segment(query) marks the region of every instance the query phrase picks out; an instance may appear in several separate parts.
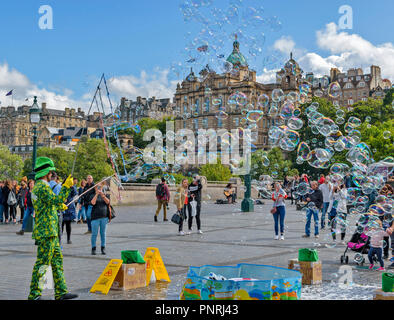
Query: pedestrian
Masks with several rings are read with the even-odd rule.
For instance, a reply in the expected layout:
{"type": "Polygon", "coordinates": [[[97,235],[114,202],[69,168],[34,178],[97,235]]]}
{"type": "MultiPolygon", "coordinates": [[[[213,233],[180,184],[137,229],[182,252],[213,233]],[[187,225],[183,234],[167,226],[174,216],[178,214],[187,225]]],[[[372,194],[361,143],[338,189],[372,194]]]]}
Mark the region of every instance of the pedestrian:
{"type": "Polygon", "coordinates": [[[56,169],[52,160],[45,157],[39,157],[36,162],[36,165],[34,170],[36,183],[32,192],[32,202],[36,213],[35,224],[32,237],[36,242],[37,248],[37,259],[33,269],[32,278],[30,288],[29,300],[40,300],[42,291],[42,278],[45,274],[49,266],[51,265],[55,289],[55,300],[67,300],[77,298],[79,295],[68,293],[63,270],[63,258],[58,237],[59,227],[58,216],[56,208],[62,207],[65,209],[64,201],[66,200],[73,182],[72,177],[68,177],[61,188],[59,195],[55,195],[49,184],[52,174],[56,169]]]}
{"type": "Polygon", "coordinates": [[[17,213],[16,208],[17,210],[18,203],[17,196],[19,188],[16,180],[13,180],[11,184],[11,188],[8,201],[9,208],[10,214],[10,219],[12,219],[13,224],[16,224],[17,222],[16,217],[17,213]]]}
{"type": "Polygon", "coordinates": [[[21,182],[21,186],[20,188],[17,196],[18,204],[20,211],[20,218],[19,223],[23,223],[25,209],[26,209],[24,204],[25,204],[26,193],[28,189],[26,182],[22,180],[21,182]]]}
{"type": "MultiPolygon", "coordinates": [[[[389,198],[393,195],[393,189],[390,184],[386,184],[379,192],[379,195],[389,198]]],[[[392,226],[393,224],[391,213],[387,213],[389,214],[380,217],[380,218],[383,223],[383,228],[386,229],[392,226]],[[388,217],[385,220],[384,217],[388,217]]],[[[390,242],[390,238],[391,237],[387,236],[383,239],[386,244],[383,249],[383,259],[387,260],[389,257],[390,242]]],[[[393,246],[393,241],[391,244],[392,248],[393,246]]]]}
{"type": "Polygon", "coordinates": [[[79,209],[78,213],[77,222],[78,224],[87,223],[86,218],[86,209],[84,204],[82,200],[83,198],[84,197],[80,197],[83,192],[84,188],[86,185],[86,180],[84,179],[82,179],[80,185],[80,186],[78,189],[78,194],[79,198],[78,201],[79,209]]]}
{"type": "Polygon", "coordinates": [[[3,202],[4,214],[4,224],[8,224],[9,222],[9,209],[8,200],[10,192],[12,188],[11,186],[11,182],[9,180],[5,180],[2,189],[3,202]]]}
{"type": "Polygon", "coordinates": [[[321,229],[324,230],[326,223],[326,214],[330,204],[331,193],[332,191],[332,186],[330,182],[329,176],[327,176],[322,184],[320,184],[319,188],[321,191],[323,195],[323,205],[321,219],[321,229]]]}
{"type": "Polygon", "coordinates": [[[88,230],[85,234],[92,234],[91,219],[92,206],[91,201],[96,193],[94,187],[95,186],[93,178],[91,175],[88,175],[86,181],[87,179],[87,182],[83,190],[84,193],[82,201],[85,206],[86,214],[86,218],[87,222],[88,230]]]}
{"type": "Polygon", "coordinates": [[[92,208],[91,213],[91,227],[92,225],[91,243],[92,249],[91,254],[96,256],[96,242],[99,229],[100,229],[101,248],[101,252],[104,256],[106,254],[105,250],[106,246],[106,232],[107,226],[110,216],[110,212],[109,208],[110,204],[110,197],[103,192],[103,183],[95,185],[94,191],[95,193],[91,201],[92,208]]]}
{"type": "Polygon", "coordinates": [[[280,224],[280,231],[281,233],[280,240],[284,240],[284,221],[286,213],[285,206],[285,199],[287,199],[287,195],[286,193],[282,188],[279,182],[277,182],[276,184],[275,182],[275,187],[274,191],[272,195],[272,199],[274,202],[271,212],[273,215],[274,220],[275,224],[275,235],[274,239],[279,241],[279,222],[280,224]]]}
{"type": "Polygon", "coordinates": [[[297,205],[299,197],[298,195],[296,196],[295,194],[298,186],[300,182],[300,178],[297,174],[296,176],[294,176],[292,181],[291,184],[291,190],[290,188],[291,194],[291,204],[292,206],[294,202],[295,205],[297,205]]]}
{"type": "Polygon", "coordinates": [[[305,235],[303,235],[303,238],[310,238],[310,229],[312,214],[314,219],[315,225],[315,238],[319,238],[319,211],[322,207],[323,203],[323,197],[322,193],[318,188],[318,181],[312,181],[311,184],[312,191],[306,195],[307,207],[306,217],[307,219],[305,229],[305,235]]]}
{"type": "Polygon", "coordinates": [[[161,210],[161,207],[163,207],[163,221],[168,221],[167,216],[167,207],[168,203],[170,200],[170,192],[165,179],[163,176],[161,179],[161,183],[158,184],[156,188],[156,197],[158,204],[158,206],[154,217],[154,221],[157,222],[157,218],[161,210]]]}
{"type": "Polygon", "coordinates": [[[32,201],[31,195],[35,184],[34,180],[30,180],[28,183],[28,187],[25,196],[24,204],[25,210],[24,217],[21,230],[15,234],[19,235],[24,235],[27,225],[30,216],[35,217],[34,211],[34,207],[32,201]]]}
{"type": "Polygon", "coordinates": [[[342,244],[345,244],[346,229],[347,221],[347,190],[344,184],[340,186],[334,186],[332,192],[332,200],[327,211],[329,212],[329,224],[331,227],[331,232],[333,240],[336,241],[336,235],[337,231],[340,231],[342,244]]]}
{"type": "Polygon", "coordinates": [[[201,196],[203,186],[202,186],[200,178],[198,175],[194,175],[192,183],[188,187],[188,192],[190,197],[190,201],[188,201],[188,230],[187,234],[192,234],[192,229],[193,215],[196,219],[197,229],[197,234],[203,234],[201,227],[200,212],[201,214],[201,204],[202,194],[201,196]],[[195,210],[194,214],[191,213],[195,210]]]}
{"type": "Polygon", "coordinates": [[[369,258],[370,265],[369,269],[372,270],[374,266],[373,257],[376,256],[379,263],[380,263],[380,267],[377,271],[385,271],[383,258],[382,260],[383,251],[382,246],[383,248],[384,237],[388,237],[393,234],[393,230],[390,228],[386,229],[386,231],[383,230],[381,221],[379,219],[378,221],[380,228],[380,229],[373,232],[371,236],[370,243],[370,247],[368,255],[368,260],[369,258]]]}
{"type": "Polygon", "coordinates": [[[3,201],[4,201],[3,191],[4,183],[3,181],[0,181],[0,223],[3,223],[4,209],[3,201]]]}
{"type": "Polygon", "coordinates": [[[184,236],[185,234],[183,231],[183,221],[187,219],[186,212],[186,210],[188,202],[188,181],[187,179],[183,179],[181,184],[177,189],[176,194],[174,198],[174,202],[177,208],[178,212],[180,216],[180,221],[178,231],[180,236],[184,236]]]}
{"type": "Polygon", "coordinates": [[[346,175],[344,179],[345,185],[345,186],[347,189],[352,187],[352,180],[351,175],[348,171],[348,173],[346,173],[346,175]]]}
{"type": "MultiPolygon", "coordinates": [[[[56,173],[57,172],[53,172],[51,176],[51,178],[49,182],[49,185],[55,195],[59,195],[61,190],[61,185],[56,181],[59,181],[58,177],[56,173]]],[[[58,231],[59,243],[61,246],[61,234],[62,236],[61,230],[63,222],[63,215],[62,210],[57,210],[58,218],[58,231]]]]}
{"type": "Polygon", "coordinates": [[[72,229],[71,224],[75,217],[76,210],[75,203],[69,203],[74,200],[78,193],[76,187],[78,181],[75,177],[73,180],[73,185],[70,189],[70,192],[66,202],[66,204],[69,204],[67,210],[63,212],[62,231],[61,231],[63,235],[64,230],[64,226],[66,226],[67,240],[67,244],[72,244],[71,237],[71,233],[72,229]]]}

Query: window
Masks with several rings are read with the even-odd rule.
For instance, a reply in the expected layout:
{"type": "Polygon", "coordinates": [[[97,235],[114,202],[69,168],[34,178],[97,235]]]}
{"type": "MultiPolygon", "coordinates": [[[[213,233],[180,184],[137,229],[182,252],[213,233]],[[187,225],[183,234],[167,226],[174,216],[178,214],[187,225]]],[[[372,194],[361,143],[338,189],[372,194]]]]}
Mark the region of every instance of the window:
{"type": "Polygon", "coordinates": [[[239,118],[237,117],[235,118],[234,119],[234,125],[238,127],[239,125],[239,118]]]}
{"type": "Polygon", "coordinates": [[[360,88],[362,88],[366,86],[365,81],[364,83],[363,81],[359,83],[358,86],[360,88]]]}
{"type": "Polygon", "coordinates": [[[223,127],[223,124],[222,119],[219,118],[218,121],[218,127],[221,128],[223,127]]]}
{"type": "Polygon", "coordinates": [[[345,89],[348,89],[353,88],[353,85],[350,83],[348,83],[345,85],[345,89]]]}
{"type": "Polygon", "coordinates": [[[186,129],[186,121],[183,121],[183,128],[186,129]]]}
{"type": "Polygon", "coordinates": [[[370,77],[368,76],[366,76],[364,77],[365,81],[369,81],[370,79],[370,77]]]}
{"type": "Polygon", "coordinates": [[[349,99],[348,101],[348,105],[353,105],[354,101],[353,103],[353,99],[349,99]]]}
{"type": "Polygon", "coordinates": [[[208,119],[206,118],[207,119],[203,119],[202,124],[203,124],[203,128],[206,129],[208,128],[208,119]]]}
{"type": "Polygon", "coordinates": [[[194,119],[193,122],[194,120],[194,129],[197,130],[198,130],[199,126],[198,119],[194,119]]]}
{"type": "Polygon", "coordinates": [[[366,102],[367,100],[367,98],[362,98],[362,101],[366,102]]]}
{"type": "Polygon", "coordinates": [[[348,82],[348,78],[344,78],[344,82],[348,82]]]}
{"type": "Polygon", "coordinates": [[[196,99],[195,110],[196,113],[199,114],[200,114],[200,100],[198,99],[196,99]]]}
{"type": "Polygon", "coordinates": [[[361,80],[361,76],[357,76],[356,79],[356,81],[360,81],[361,80]]]}
{"type": "Polygon", "coordinates": [[[207,98],[205,100],[205,112],[209,113],[210,109],[210,100],[211,99],[207,98]]]}

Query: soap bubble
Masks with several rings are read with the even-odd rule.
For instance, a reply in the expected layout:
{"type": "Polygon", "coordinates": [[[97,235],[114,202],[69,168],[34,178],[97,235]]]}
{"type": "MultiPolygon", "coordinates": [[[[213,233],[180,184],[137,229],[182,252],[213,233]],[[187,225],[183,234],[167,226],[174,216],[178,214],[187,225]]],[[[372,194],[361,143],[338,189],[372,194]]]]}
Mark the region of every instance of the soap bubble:
{"type": "Polygon", "coordinates": [[[391,132],[389,131],[384,131],[383,136],[384,140],[385,138],[386,140],[391,138],[391,132]]]}

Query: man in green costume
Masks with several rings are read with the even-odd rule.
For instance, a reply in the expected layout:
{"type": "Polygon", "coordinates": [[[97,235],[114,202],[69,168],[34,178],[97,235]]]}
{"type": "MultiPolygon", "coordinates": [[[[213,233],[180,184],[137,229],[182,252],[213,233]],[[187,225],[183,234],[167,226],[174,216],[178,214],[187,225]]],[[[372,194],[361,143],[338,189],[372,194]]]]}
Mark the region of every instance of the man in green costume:
{"type": "Polygon", "coordinates": [[[32,200],[35,212],[35,224],[32,237],[35,240],[38,247],[37,252],[37,259],[33,269],[32,278],[28,300],[37,300],[41,299],[42,285],[42,280],[48,267],[51,265],[55,288],[55,300],[67,300],[77,298],[78,295],[68,293],[64,277],[63,268],[63,258],[59,242],[58,233],[58,219],[57,210],[65,210],[66,207],[64,203],[68,196],[73,183],[73,179],[71,174],[63,184],[59,195],[55,195],[49,185],[52,172],[57,171],[52,160],[45,157],[41,157],[36,160],[35,173],[36,184],[32,192],[32,200]]]}

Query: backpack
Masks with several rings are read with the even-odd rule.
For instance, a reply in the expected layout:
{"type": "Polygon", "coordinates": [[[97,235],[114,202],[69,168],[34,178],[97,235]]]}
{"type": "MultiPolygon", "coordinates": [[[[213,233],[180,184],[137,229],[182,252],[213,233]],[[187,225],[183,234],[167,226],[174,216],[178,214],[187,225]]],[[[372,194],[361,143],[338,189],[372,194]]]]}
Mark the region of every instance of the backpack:
{"type": "Polygon", "coordinates": [[[8,196],[7,203],[10,206],[15,206],[13,205],[17,204],[17,200],[15,194],[13,190],[11,190],[8,196]]]}
{"type": "Polygon", "coordinates": [[[162,198],[166,196],[166,191],[164,185],[165,184],[158,184],[156,188],[156,197],[162,198]]]}

